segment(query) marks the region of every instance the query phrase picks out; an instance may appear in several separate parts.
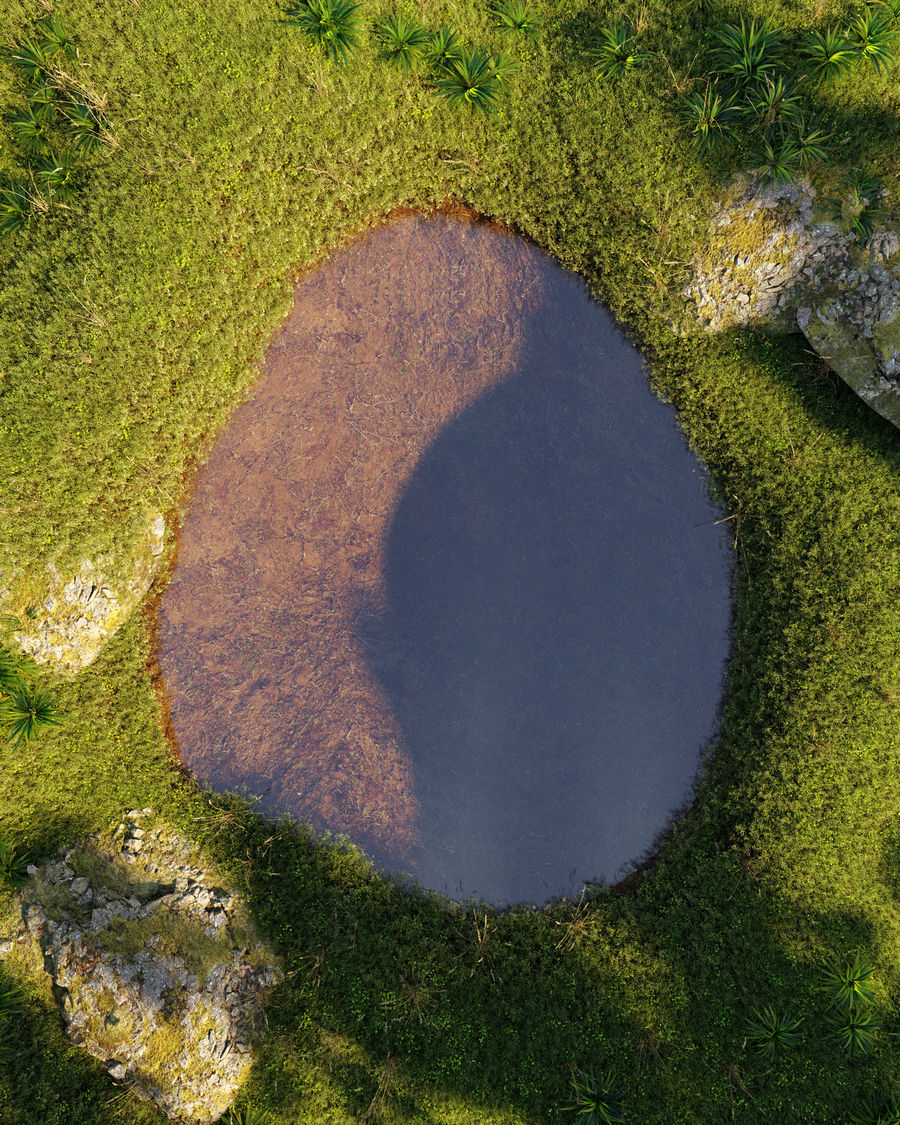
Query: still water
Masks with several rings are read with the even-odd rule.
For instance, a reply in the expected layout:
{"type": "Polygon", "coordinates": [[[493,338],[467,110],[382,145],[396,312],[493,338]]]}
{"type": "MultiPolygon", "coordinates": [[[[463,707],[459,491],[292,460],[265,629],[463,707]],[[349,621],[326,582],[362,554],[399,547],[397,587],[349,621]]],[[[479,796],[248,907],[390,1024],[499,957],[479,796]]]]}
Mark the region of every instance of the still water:
{"type": "Polygon", "coordinates": [[[336,255],[297,285],[293,311],[270,347],[261,381],[218,440],[198,480],[182,526],[178,560],[159,612],[159,656],[174,729],[187,767],[212,788],[246,790],[269,812],[289,812],[320,831],[348,835],[385,871],[410,873],[425,885],[458,900],[479,897],[497,905],[576,896],[585,881],[612,880],[640,857],[691,791],[702,745],[713,735],[728,645],[730,549],[726,523],[706,493],[703,470],[678,431],[674,412],[650,392],[639,355],[577,277],[505,231],[460,218],[407,216],[381,227],[336,255]]]}

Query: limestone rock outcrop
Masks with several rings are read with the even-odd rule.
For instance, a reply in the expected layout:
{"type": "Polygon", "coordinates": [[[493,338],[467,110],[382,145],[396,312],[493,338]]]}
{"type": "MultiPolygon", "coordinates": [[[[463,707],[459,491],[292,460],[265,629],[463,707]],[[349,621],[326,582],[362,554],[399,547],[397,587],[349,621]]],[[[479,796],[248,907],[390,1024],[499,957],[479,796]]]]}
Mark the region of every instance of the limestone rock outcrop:
{"type": "Polygon", "coordinates": [[[900,234],[890,229],[879,230],[865,247],[823,211],[810,184],[767,186],[747,175],[731,185],[720,202],[704,245],[691,264],[691,278],[681,293],[693,315],[706,330],[715,332],[734,327],[757,327],[777,331],[801,331],[818,354],[874,409],[900,427],[900,234]]]}
{"type": "Polygon", "coordinates": [[[61,575],[52,563],[48,564],[40,600],[13,615],[9,613],[19,575],[12,576],[0,591],[0,608],[7,618],[14,617],[17,624],[12,636],[13,643],[40,664],[48,664],[58,671],[74,675],[92,663],[106,642],[139,604],[147,592],[159,566],[164,547],[165,523],[162,514],[152,513],[143,533],[138,537],[130,557],[117,567],[118,577],[112,577],[110,560],[103,556],[83,560],[76,573],[61,575]]]}
{"type": "Polygon", "coordinates": [[[223,887],[193,844],[146,811],[133,811],[114,833],[87,839],[42,867],[31,867],[22,898],[23,927],[19,940],[37,943],[53,982],[69,1038],[102,1061],[112,1078],[127,1083],[140,1097],[153,1102],[173,1121],[212,1123],[226,1111],[250,1069],[252,1045],[261,1025],[264,994],[282,976],[273,955],[256,937],[240,899],[223,887]]]}

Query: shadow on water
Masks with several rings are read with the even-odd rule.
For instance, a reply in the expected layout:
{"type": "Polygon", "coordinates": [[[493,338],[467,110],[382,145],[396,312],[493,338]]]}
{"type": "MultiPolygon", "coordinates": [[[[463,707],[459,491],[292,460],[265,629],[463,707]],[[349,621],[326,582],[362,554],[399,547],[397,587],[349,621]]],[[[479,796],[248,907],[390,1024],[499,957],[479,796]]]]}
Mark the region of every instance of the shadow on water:
{"type": "Polygon", "coordinates": [[[531,320],[514,376],[485,394],[439,434],[410,479],[389,527],[385,572],[387,612],[362,612],[358,629],[401,727],[416,781],[421,836],[413,870],[426,885],[460,899],[478,895],[496,904],[577,895],[584,881],[611,880],[637,859],[688,794],[702,744],[713,732],[727,647],[729,551],[719,516],[701,486],[699,466],[674,428],[672,413],[649,390],[639,356],[575,278],[560,271],[539,318],[531,320]]]}

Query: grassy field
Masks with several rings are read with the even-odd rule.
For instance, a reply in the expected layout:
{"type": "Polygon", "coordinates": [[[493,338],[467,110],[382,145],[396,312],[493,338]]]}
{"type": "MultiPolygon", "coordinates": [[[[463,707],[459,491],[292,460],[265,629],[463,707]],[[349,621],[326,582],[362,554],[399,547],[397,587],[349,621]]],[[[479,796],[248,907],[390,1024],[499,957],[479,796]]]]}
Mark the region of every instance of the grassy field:
{"type": "MultiPolygon", "coordinates": [[[[582,49],[613,9],[564,0],[541,2],[542,36],[515,51],[523,66],[495,122],[437,102],[420,76],[406,77],[378,60],[370,41],[340,70],[308,46],[265,0],[65,0],[53,9],[79,48],[78,76],[102,98],[113,141],[88,157],[75,198],[0,244],[0,565],[24,607],[52,556],[60,567],[101,551],[122,554],[151,508],[177,513],[186,469],[250,386],[266,342],[290,306],[292,276],[395,207],[457,199],[519,230],[586,278],[646,347],[656,388],[676,404],[684,430],[710,469],[737,536],[736,627],[720,737],[708,754],[695,805],[643,873],[578,903],[484,918],[378,880],[359,856],[257,819],[237,802],[205,796],[172,764],[149,671],[151,639],[147,615],[136,614],[74,683],[43,675],[68,721],[21,750],[2,750],[0,823],[35,856],[147,804],[202,841],[247,892],[261,930],[282,954],[289,975],[274,998],[255,1073],[240,1102],[267,1110],[270,1123],[529,1123],[568,1121],[572,1068],[614,1067],[627,1094],[628,1119],[648,1125],[711,1123],[843,1125],[870,1094],[900,1086],[900,1059],[893,1033],[900,993],[900,574],[900,444],[895,430],[862,405],[797,339],[735,333],[714,339],[674,336],[668,327],[673,289],[703,229],[716,183],[735,163],[698,164],[676,115],[675,77],[702,76],[711,27],[724,18],[767,13],[790,35],[848,17],[852,6],[824,1],[731,4],[703,15],[681,0],[628,6],[646,48],[664,53],[618,83],[592,83],[582,49]],[[849,1061],[828,1038],[818,965],[828,953],[869,956],[878,966],[877,1013],[884,1023],[871,1056],[849,1061]],[[799,1045],[769,1061],[745,1044],[746,1019],[766,1003],[803,1019],[799,1045]]],[[[0,1119],[7,1125],[105,1125],[162,1121],[66,1041],[48,989],[26,981],[29,1003],[18,1051],[0,1065],[0,1119]]],[[[824,182],[864,160],[897,197],[898,80],[871,72],[820,98],[836,138],[824,182]]],[[[471,45],[498,48],[502,42],[483,3],[424,0],[408,9],[431,28],[451,22],[471,45]]],[[[9,0],[0,19],[0,40],[17,43],[46,8],[9,0]]],[[[0,64],[0,106],[8,116],[23,105],[24,86],[11,67],[0,64]]],[[[0,126],[0,171],[13,176],[18,161],[8,120],[0,126]]],[[[368,0],[367,22],[391,11],[382,0],[368,0]]],[[[8,927],[13,898],[0,891],[0,923],[8,927]]]]}

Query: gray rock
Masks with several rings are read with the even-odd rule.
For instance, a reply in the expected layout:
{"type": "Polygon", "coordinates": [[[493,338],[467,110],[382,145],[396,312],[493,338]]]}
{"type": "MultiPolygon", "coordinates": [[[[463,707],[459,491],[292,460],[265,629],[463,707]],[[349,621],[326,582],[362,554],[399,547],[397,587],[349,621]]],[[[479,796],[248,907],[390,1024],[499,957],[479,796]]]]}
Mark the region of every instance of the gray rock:
{"type": "MultiPolygon", "coordinates": [[[[158,568],[163,550],[165,527],[161,515],[152,513],[143,532],[135,540],[130,556],[117,563],[115,577],[110,560],[103,556],[92,559],[83,559],[75,575],[61,576],[53,562],[47,564],[47,589],[39,598],[40,611],[11,637],[15,644],[39,663],[52,665],[56,670],[73,675],[89,665],[96,657],[105,643],[127,618],[144,597],[158,568]]],[[[28,595],[14,584],[0,592],[0,612],[8,612],[22,619],[22,602],[28,595]]]]}
{"type": "Polygon", "coordinates": [[[682,292],[688,308],[707,332],[751,325],[777,331],[802,331],[814,349],[872,408],[900,426],[900,380],[895,355],[900,345],[900,262],[892,261],[900,251],[900,233],[890,230],[876,232],[868,250],[860,247],[853,234],[829,222],[814,222],[814,192],[809,184],[776,190],[751,177],[741,177],[715,208],[707,246],[692,262],[692,277],[682,292]],[[748,290],[748,276],[756,282],[748,290]]]}
{"type": "Polygon", "coordinates": [[[156,1104],[171,1120],[209,1125],[224,1114],[250,1069],[253,1043],[261,1024],[261,1007],[266,991],[283,976],[271,953],[257,941],[241,898],[227,890],[198,863],[197,847],[166,826],[145,832],[137,877],[141,892],[121,897],[122,862],[138,862],[134,853],[120,853],[121,836],[114,833],[92,838],[73,849],[76,866],[80,849],[90,850],[96,872],[92,880],[74,879],[100,902],[102,887],[114,898],[92,911],[90,928],[82,929],[80,917],[51,897],[52,906],[42,907],[37,899],[60,864],[37,868],[23,896],[22,911],[27,938],[37,943],[55,987],[69,1040],[103,1061],[113,1079],[127,1081],[137,1095],[156,1104]],[[196,888],[196,896],[214,905],[209,911],[171,891],[172,884],[196,888]],[[97,857],[118,871],[108,884],[97,857]],[[147,896],[148,877],[159,877],[158,893],[147,896]],[[157,1035],[164,1035],[165,1051],[153,1050],[157,1035]],[[181,945],[171,935],[190,935],[181,945]],[[181,1037],[181,1046],[172,1044],[173,1034],[181,1037]]]}

